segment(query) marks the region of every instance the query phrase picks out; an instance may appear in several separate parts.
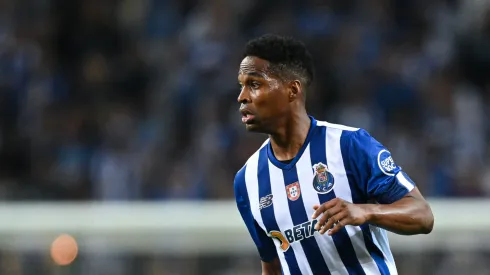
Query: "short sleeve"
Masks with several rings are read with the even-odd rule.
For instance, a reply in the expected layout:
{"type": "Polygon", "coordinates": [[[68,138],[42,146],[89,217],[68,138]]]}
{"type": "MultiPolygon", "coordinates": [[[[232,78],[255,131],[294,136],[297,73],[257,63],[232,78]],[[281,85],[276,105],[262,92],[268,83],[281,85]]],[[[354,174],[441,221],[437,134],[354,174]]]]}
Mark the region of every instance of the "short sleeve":
{"type": "Polygon", "coordinates": [[[414,188],[415,184],[408,176],[395,162],[389,150],[376,140],[366,130],[360,129],[356,131],[344,131],[341,141],[343,147],[348,154],[343,159],[347,158],[346,165],[358,190],[360,190],[365,198],[370,199],[374,199],[379,203],[385,204],[392,203],[402,198],[414,188]]]}
{"type": "Polygon", "coordinates": [[[274,244],[272,238],[268,237],[264,230],[259,226],[254,218],[250,208],[250,204],[246,187],[245,182],[245,171],[246,167],[243,167],[237,174],[234,181],[234,188],[237,207],[246,226],[258,250],[261,260],[265,262],[270,262],[276,258],[277,258],[277,251],[274,244]]]}

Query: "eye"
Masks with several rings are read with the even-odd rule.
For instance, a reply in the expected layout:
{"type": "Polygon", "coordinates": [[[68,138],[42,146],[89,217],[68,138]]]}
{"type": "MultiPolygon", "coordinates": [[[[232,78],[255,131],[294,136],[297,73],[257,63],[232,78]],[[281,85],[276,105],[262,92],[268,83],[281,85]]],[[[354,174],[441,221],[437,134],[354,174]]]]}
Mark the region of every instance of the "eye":
{"type": "Polygon", "coordinates": [[[259,89],[260,87],[260,82],[256,81],[251,81],[250,84],[251,88],[255,89],[259,89]]]}

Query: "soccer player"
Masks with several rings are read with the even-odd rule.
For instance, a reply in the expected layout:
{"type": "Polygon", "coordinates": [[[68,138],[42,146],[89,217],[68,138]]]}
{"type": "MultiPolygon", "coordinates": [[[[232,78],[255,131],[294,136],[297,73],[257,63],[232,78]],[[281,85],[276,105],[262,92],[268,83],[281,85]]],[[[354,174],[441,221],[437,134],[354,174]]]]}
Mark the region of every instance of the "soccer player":
{"type": "Polygon", "coordinates": [[[293,39],[274,35],[265,35],[248,42],[239,70],[238,79],[241,89],[238,99],[242,120],[248,131],[266,133],[269,137],[236,174],[234,185],[237,206],[260,255],[263,275],[278,274],[397,274],[393,257],[389,247],[386,230],[406,235],[431,233],[434,220],[430,207],[410,178],[394,161],[389,151],[364,130],[317,120],[309,115],[305,109],[305,93],[313,78],[312,58],[303,44],[293,39]]]}

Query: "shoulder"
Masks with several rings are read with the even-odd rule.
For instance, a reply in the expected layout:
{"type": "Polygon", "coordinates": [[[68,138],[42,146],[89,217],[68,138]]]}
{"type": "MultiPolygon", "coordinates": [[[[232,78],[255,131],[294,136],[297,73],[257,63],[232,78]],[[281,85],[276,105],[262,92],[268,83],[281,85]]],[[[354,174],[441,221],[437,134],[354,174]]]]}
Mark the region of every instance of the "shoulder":
{"type": "Polygon", "coordinates": [[[369,132],[362,128],[358,128],[339,124],[332,123],[324,121],[317,121],[317,126],[321,127],[325,127],[328,135],[338,137],[343,153],[346,153],[353,150],[355,151],[364,149],[365,150],[373,147],[377,142],[370,134],[369,132]]]}
{"type": "Polygon", "coordinates": [[[262,143],[262,144],[248,159],[244,165],[238,172],[239,173],[241,172],[239,171],[243,171],[246,169],[247,165],[258,160],[258,157],[260,153],[261,149],[269,143],[269,138],[262,143]]]}
{"type": "Polygon", "coordinates": [[[340,143],[340,150],[344,160],[360,163],[369,162],[378,160],[378,162],[383,159],[391,157],[391,153],[377,140],[366,130],[362,128],[358,128],[337,124],[319,121],[317,125],[327,127],[327,136],[333,136],[335,140],[330,137],[326,137],[331,141],[340,143]]]}
{"type": "Polygon", "coordinates": [[[358,136],[364,134],[362,133],[367,132],[364,129],[348,126],[340,124],[331,123],[326,121],[317,121],[317,127],[322,127],[326,128],[327,133],[332,134],[338,136],[341,140],[341,142],[350,141],[350,139],[354,138],[354,139],[358,138],[358,136]]]}
{"type": "Polygon", "coordinates": [[[269,139],[267,139],[248,159],[241,169],[239,169],[235,176],[234,185],[235,183],[235,188],[237,188],[237,185],[244,185],[245,183],[245,173],[248,165],[252,163],[256,163],[258,161],[258,157],[260,153],[260,150],[269,143],[269,139]]]}
{"type": "Polygon", "coordinates": [[[355,132],[361,129],[340,124],[331,123],[326,121],[317,121],[317,126],[325,127],[329,129],[341,131],[350,132],[355,132]]]}

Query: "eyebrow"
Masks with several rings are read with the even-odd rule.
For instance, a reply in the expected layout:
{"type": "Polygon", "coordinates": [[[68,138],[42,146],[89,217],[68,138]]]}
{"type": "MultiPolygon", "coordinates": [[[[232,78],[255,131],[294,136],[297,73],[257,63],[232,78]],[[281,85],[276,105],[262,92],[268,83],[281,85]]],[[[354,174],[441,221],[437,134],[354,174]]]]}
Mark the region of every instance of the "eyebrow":
{"type": "MultiPolygon", "coordinates": [[[[254,77],[263,78],[265,77],[261,74],[257,72],[248,72],[250,73],[246,73],[245,75],[254,77]]],[[[241,74],[240,72],[239,75],[241,74]]]]}

